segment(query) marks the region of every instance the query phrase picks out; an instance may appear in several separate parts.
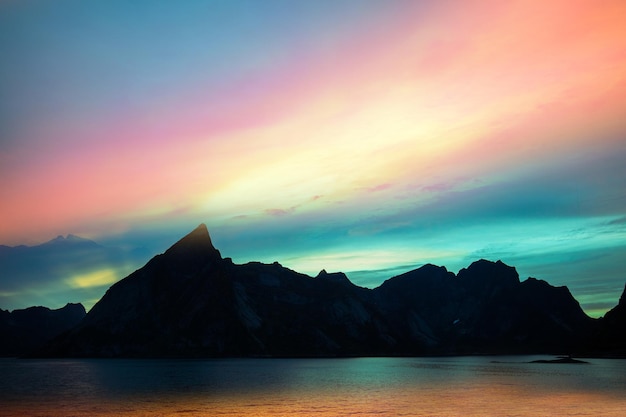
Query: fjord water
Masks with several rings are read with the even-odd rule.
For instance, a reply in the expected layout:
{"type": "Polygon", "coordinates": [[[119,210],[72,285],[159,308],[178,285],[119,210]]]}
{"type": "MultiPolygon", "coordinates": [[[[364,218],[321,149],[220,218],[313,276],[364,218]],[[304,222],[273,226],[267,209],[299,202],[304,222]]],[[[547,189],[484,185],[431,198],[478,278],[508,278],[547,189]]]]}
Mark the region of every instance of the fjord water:
{"type": "Polygon", "coordinates": [[[626,410],[626,360],[590,359],[590,365],[526,363],[538,357],[509,357],[379,358],[310,359],[120,360],[95,359],[75,360],[34,360],[0,359],[0,416],[288,416],[298,415],[327,416],[353,415],[372,416],[548,416],[623,416],[626,410]]]}

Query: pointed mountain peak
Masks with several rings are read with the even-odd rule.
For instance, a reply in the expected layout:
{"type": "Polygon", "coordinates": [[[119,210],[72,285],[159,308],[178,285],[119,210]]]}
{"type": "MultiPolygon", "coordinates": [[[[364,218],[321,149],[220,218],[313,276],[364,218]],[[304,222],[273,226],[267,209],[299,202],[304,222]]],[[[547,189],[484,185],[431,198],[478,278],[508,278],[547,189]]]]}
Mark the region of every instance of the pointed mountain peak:
{"type": "Polygon", "coordinates": [[[59,235],[55,238],[48,241],[38,246],[57,246],[61,245],[65,246],[72,245],[83,245],[98,246],[98,244],[92,240],[80,237],[72,234],[69,234],[65,236],[59,235]]]}
{"type": "Polygon", "coordinates": [[[330,282],[353,285],[346,275],[342,272],[335,272],[329,273],[323,268],[316,277],[316,279],[326,280],[326,281],[330,282]]]}
{"type": "Polygon", "coordinates": [[[193,230],[180,240],[182,240],[190,238],[201,239],[208,239],[210,242],[210,236],[206,224],[202,223],[199,225],[193,230]]]}
{"type": "Polygon", "coordinates": [[[68,243],[64,235],[58,235],[58,236],[52,239],[41,244],[40,246],[47,245],[53,245],[64,244],[68,243]]]}
{"type": "Polygon", "coordinates": [[[221,256],[219,252],[213,245],[207,228],[205,224],[201,224],[168,249],[165,253],[166,256],[189,259],[200,256],[203,257],[208,256],[215,259],[221,259],[221,256]]]}

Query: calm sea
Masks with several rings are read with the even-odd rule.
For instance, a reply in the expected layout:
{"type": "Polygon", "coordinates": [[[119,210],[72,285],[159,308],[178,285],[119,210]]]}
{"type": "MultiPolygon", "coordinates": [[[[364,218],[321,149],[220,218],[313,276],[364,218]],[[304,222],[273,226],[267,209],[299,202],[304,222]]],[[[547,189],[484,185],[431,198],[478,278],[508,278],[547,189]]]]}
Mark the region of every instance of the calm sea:
{"type": "Polygon", "coordinates": [[[587,365],[525,363],[538,357],[509,357],[389,358],[319,359],[236,359],[202,360],[34,360],[0,359],[0,416],[295,416],[574,416],[626,416],[626,360],[590,359],[587,365]]]}

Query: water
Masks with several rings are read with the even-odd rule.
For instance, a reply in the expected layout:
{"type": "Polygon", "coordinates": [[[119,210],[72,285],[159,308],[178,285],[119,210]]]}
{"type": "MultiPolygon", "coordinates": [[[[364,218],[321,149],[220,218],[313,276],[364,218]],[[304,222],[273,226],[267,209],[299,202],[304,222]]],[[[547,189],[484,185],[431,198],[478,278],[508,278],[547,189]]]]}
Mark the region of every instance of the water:
{"type": "Polygon", "coordinates": [[[590,359],[588,365],[524,363],[537,357],[509,357],[300,359],[142,360],[30,360],[0,359],[0,416],[291,416],[295,415],[318,416],[514,416],[626,416],[626,360],[590,359]]]}

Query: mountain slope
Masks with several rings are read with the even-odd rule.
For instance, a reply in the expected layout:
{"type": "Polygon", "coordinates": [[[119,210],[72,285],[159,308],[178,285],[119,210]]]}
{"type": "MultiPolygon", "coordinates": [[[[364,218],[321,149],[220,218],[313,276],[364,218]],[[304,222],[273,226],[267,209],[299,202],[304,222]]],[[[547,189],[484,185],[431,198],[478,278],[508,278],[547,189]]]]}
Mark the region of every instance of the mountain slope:
{"type": "Polygon", "coordinates": [[[592,355],[597,355],[626,358],[626,286],[620,298],[618,305],[606,313],[602,319],[599,328],[589,349],[592,355]]]}

